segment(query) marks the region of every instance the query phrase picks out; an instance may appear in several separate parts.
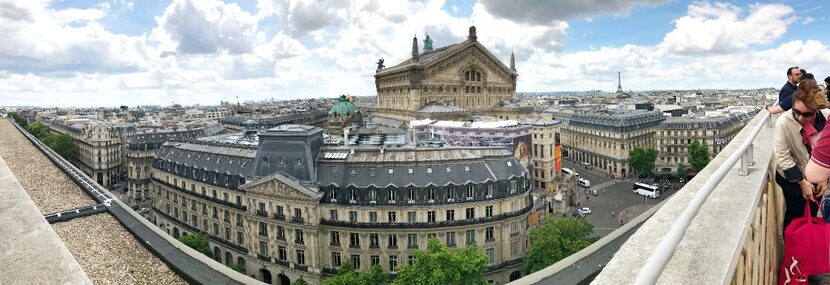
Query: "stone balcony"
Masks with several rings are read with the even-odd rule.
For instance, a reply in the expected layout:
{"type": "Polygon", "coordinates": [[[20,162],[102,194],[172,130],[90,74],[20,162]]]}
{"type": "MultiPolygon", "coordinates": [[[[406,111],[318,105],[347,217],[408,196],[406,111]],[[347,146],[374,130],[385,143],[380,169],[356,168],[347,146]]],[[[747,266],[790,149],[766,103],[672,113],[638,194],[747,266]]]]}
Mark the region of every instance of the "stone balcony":
{"type": "Polygon", "coordinates": [[[581,251],[549,267],[515,281],[512,284],[634,284],[641,270],[652,270],[658,273],[656,284],[776,284],[781,252],[781,235],[784,203],[780,188],[774,182],[774,173],[773,149],[774,145],[772,124],[765,119],[766,111],[755,116],[737,136],[693,179],[669,199],[653,207],[640,216],[581,251]],[[687,212],[693,218],[662,271],[658,268],[644,268],[647,260],[687,208],[693,201],[694,197],[723,164],[750,138],[757,126],[760,130],[746,154],[753,162],[744,176],[741,172],[741,159],[734,164],[720,181],[714,181],[715,188],[705,200],[697,213],[687,212]]]}

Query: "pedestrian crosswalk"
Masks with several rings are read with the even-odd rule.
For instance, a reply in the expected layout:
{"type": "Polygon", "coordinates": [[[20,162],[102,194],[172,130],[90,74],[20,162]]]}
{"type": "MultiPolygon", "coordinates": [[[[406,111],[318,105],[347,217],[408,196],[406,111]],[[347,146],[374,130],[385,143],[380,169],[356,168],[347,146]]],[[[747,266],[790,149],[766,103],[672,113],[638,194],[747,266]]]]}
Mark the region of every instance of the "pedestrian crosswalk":
{"type": "Polygon", "coordinates": [[[591,189],[601,190],[615,184],[618,181],[610,180],[605,182],[604,182],[591,187],[591,189]]]}

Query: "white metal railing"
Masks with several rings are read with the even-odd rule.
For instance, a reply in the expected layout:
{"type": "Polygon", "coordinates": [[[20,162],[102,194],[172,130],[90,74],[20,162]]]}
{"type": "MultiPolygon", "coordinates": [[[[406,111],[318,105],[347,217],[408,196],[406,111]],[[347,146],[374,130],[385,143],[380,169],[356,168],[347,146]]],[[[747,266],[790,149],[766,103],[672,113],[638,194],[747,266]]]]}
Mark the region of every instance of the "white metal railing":
{"type": "MultiPolygon", "coordinates": [[[[688,228],[710,194],[726,175],[739,159],[741,160],[739,175],[747,175],[749,166],[753,164],[752,158],[753,142],[765,124],[760,123],[753,130],[749,137],[740,146],[737,150],[728,157],[724,163],[713,172],[711,176],[694,196],[687,207],[683,211],[649,257],[637,276],[634,284],[655,284],[668,263],[674,255],[676,248],[686,234],[688,228]]],[[[771,116],[770,112],[764,112],[762,120],[766,120],[766,127],[772,127],[771,116]]]]}

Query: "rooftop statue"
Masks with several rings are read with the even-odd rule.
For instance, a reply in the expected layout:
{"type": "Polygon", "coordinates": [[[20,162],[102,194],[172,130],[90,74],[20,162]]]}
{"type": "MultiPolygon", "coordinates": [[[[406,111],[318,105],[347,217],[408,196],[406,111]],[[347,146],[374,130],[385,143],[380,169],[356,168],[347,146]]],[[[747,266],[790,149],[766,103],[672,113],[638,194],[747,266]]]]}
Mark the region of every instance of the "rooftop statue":
{"type": "Polygon", "coordinates": [[[377,63],[377,69],[378,71],[384,68],[385,67],[384,64],[384,59],[382,58],[380,58],[377,63]]]}
{"type": "Polygon", "coordinates": [[[432,40],[427,33],[426,36],[424,40],[423,39],[424,45],[424,50],[431,50],[433,49],[432,45],[433,41],[432,40]]]}

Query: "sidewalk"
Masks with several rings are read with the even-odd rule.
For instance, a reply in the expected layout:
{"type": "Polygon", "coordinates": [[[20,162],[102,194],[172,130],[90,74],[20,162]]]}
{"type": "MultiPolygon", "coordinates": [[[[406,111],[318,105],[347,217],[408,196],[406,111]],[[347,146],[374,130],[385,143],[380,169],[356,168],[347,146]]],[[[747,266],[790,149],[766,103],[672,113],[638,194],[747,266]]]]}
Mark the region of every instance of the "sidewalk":
{"type": "Polygon", "coordinates": [[[570,160],[566,160],[564,161],[572,165],[574,171],[578,172],[577,173],[585,171],[589,172],[597,176],[604,177],[610,180],[621,181],[625,181],[632,182],[633,178],[629,178],[609,177],[609,173],[601,171],[597,168],[592,166],[588,170],[581,162],[577,162],[570,160]]]}

